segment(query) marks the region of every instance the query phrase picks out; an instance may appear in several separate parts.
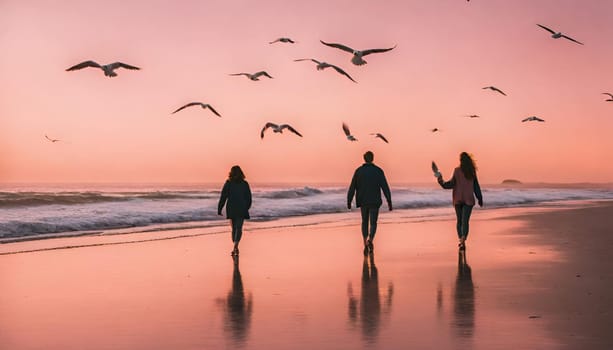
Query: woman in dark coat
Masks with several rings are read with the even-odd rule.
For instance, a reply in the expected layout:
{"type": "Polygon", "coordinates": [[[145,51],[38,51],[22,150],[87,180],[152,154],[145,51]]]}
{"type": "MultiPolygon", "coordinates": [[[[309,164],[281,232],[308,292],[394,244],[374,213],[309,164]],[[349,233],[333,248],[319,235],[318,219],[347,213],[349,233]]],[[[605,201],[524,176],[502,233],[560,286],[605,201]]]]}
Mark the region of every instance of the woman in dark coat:
{"type": "Polygon", "coordinates": [[[242,229],[244,220],[250,218],[248,210],[251,208],[252,200],[251,191],[249,185],[245,180],[245,176],[240,167],[236,165],[231,168],[228,178],[223,187],[218,206],[218,215],[222,215],[222,209],[226,204],[226,217],[231,220],[232,234],[232,239],[234,247],[231,253],[232,256],[237,256],[239,253],[238,245],[242,236],[242,229]]]}

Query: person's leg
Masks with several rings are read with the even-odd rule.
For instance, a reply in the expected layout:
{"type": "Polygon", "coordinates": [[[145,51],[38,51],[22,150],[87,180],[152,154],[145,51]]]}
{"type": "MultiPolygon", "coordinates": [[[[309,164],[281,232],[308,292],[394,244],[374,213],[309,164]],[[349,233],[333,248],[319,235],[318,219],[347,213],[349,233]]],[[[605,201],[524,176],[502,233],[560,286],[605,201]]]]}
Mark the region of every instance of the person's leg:
{"type": "Polygon", "coordinates": [[[367,240],[369,231],[368,228],[369,214],[370,208],[369,208],[365,206],[360,206],[361,212],[361,220],[362,218],[361,226],[361,230],[363,238],[364,248],[364,254],[366,255],[368,252],[368,242],[367,240]]]}
{"type": "Polygon", "coordinates": [[[379,210],[379,208],[377,207],[372,207],[374,208],[370,208],[369,213],[370,229],[369,236],[369,240],[371,244],[374,239],[376,233],[379,210]]]}
{"type": "Polygon", "coordinates": [[[454,207],[456,215],[456,227],[458,239],[460,239],[461,241],[462,233],[462,218],[463,204],[455,204],[454,207]]]}
{"type": "Polygon", "coordinates": [[[466,241],[469,231],[469,222],[473,207],[474,206],[468,205],[463,205],[462,208],[462,216],[461,220],[462,222],[461,224],[462,228],[461,233],[462,231],[462,239],[466,241]]]}

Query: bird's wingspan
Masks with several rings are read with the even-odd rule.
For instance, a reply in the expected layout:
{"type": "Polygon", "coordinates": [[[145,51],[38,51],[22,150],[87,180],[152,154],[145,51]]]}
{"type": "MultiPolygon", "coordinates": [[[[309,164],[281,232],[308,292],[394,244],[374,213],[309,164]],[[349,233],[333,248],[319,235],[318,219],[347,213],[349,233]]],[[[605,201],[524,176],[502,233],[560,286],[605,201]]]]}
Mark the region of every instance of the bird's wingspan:
{"type": "Polygon", "coordinates": [[[321,40],[320,41],[321,43],[327,46],[337,48],[350,53],[353,53],[354,51],[353,49],[347,46],[341,44],[335,43],[327,43],[321,40]]]}
{"type": "Polygon", "coordinates": [[[82,69],[88,67],[93,67],[100,68],[101,66],[97,63],[95,61],[89,60],[90,61],[85,61],[83,62],[66,69],[66,71],[70,71],[82,69]]]}
{"type": "Polygon", "coordinates": [[[554,33],[556,32],[551,29],[539,24],[536,25],[546,30],[552,34],[556,34],[554,33]]]}
{"type": "Polygon", "coordinates": [[[346,76],[349,79],[355,83],[357,83],[351,76],[342,69],[334,65],[329,65],[333,68],[339,73],[346,76]]]}
{"type": "Polygon", "coordinates": [[[301,137],[303,136],[299,133],[299,132],[289,125],[287,124],[285,124],[280,127],[282,128],[286,128],[297,135],[301,137]]]}
{"type": "Polygon", "coordinates": [[[562,37],[574,42],[580,44],[580,45],[584,45],[584,44],[572,38],[565,35],[562,35],[562,37]]]}
{"type": "Polygon", "coordinates": [[[130,65],[120,62],[115,62],[111,64],[110,65],[111,69],[122,68],[133,70],[140,70],[140,68],[135,66],[130,65]]]}
{"type": "Polygon", "coordinates": [[[373,49],[363,50],[362,52],[362,56],[365,56],[374,53],[379,53],[386,52],[392,50],[397,46],[395,45],[394,47],[381,49],[373,49]]]}

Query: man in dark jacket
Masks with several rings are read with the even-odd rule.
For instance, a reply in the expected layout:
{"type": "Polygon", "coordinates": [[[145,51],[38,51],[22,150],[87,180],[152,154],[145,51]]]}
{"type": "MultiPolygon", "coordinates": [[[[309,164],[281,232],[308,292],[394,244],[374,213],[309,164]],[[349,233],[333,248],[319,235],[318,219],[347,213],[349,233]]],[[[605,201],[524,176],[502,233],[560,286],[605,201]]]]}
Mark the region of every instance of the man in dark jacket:
{"type": "Polygon", "coordinates": [[[347,196],[347,207],[351,210],[351,203],[355,193],[356,199],[356,206],[361,208],[362,225],[361,226],[364,243],[364,255],[373,252],[373,242],[376,231],[379,209],[382,204],[381,191],[384,193],[390,212],[392,209],[392,203],[390,190],[384,173],[382,169],[372,163],[374,159],[374,155],[371,151],[367,151],[363,156],[365,161],[363,165],[356,169],[351,182],[347,196]]]}

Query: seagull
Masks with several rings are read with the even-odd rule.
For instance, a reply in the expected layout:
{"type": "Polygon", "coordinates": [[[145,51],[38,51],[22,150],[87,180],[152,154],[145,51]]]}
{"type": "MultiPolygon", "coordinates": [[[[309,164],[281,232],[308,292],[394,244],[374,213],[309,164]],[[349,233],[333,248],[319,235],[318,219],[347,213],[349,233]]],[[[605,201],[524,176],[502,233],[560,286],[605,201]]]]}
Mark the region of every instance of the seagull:
{"type": "Polygon", "coordinates": [[[371,133],[371,135],[375,135],[375,138],[379,138],[385,142],[385,143],[389,143],[387,139],[380,133],[371,133]]]}
{"type": "Polygon", "coordinates": [[[287,43],[295,44],[294,43],[296,42],[290,38],[285,37],[281,37],[271,42],[268,43],[271,44],[278,42],[287,43]]]}
{"type": "Polygon", "coordinates": [[[45,133],[45,138],[49,141],[53,143],[60,141],[62,140],[57,139],[53,139],[49,138],[45,133]]]}
{"type": "Polygon", "coordinates": [[[357,139],[352,135],[351,134],[348,126],[343,122],[342,127],[343,130],[346,136],[349,141],[357,141],[357,139]]]}
{"type": "Polygon", "coordinates": [[[317,64],[316,68],[318,69],[316,70],[323,70],[326,68],[331,67],[333,68],[339,73],[346,76],[349,79],[355,83],[357,83],[350,75],[340,68],[334,65],[330,64],[326,62],[321,62],[317,60],[313,59],[297,59],[293,61],[299,62],[297,61],[307,61],[309,60],[317,64]]]}
{"type": "Polygon", "coordinates": [[[544,122],[546,121],[538,117],[534,116],[529,116],[531,117],[528,117],[522,120],[522,122],[536,121],[540,122],[544,122]]]}
{"type": "Polygon", "coordinates": [[[474,115],[475,114],[471,115],[468,115],[464,116],[472,119],[473,118],[480,118],[480,116],[478,115],[474,115]]]}
{"type": "Polygon", "coordinates": [[[609,96],[610,96],[610,98],[605,100],[605,101],[612,102],[613,102],[613,94],[609,93],[601,93],[609,96]]]}
{"type": "Polygon", "coordinates": [[[209,109],[216,115],[219,117],[221,117],[221,115],[209,104],[205,104],[201,102],[191,102],[179,108],[170,114],[174,114],[188,107],[192,106],[199,105],[204,109],[208,108],[209,109]]]}
{"type": "Polygon", "coordinates": [[[133,70],[140,70],[140,68],[133,66],[120,62],[116,62],[109,64],[105,65],[101,65],[93,61],[89,60],[78,64],[66,69],[66,71],[70,71],[79,70],[88,67],[92,67],[99,68],[103,70],[105,76],[112,77],[118,76],[116,75],[118,74],[113,71],[118,68],[123,68],[133,70]]]}
{"type": "Polygon", "coordinates": [[[264,133],[268,128],[272,129],[274,133],[282,133],[284,129],[287,129],[292,132],[301,137],[303,136],[299,133],[299,132],[289,125],[287,124],[283,124],[279,125],[269,122],[265,124],[265,125],[262,129],[260,135],[262,140],[264,137],[264,133]]]}
{"type": "Polygon", "coordinates": [[[489,86],[481,88],[484,89],[489,89],[493,91],[497,92],[505,96],[507,96],[504,92],[494,86],[489,86]]]}
{"type": "Polygon", "coordinates": [[[265,76],[271,79],[274,78],[268,74],[268,73],[264,71],[260,71],[253,74],[245,73],[240,73],[230,74],[228,75],[235,76],[244,75],[253,81],[259,81],[259,77],[261,76],[265,76]]]}
{"type": "Polygon", "coordinates": [[[362,57],[373,53],[380,53],[389,51],[395,48],[396,46],[390,48],[380,49],[356,50],[341,44],[335,43],[327,43],[321,40],[320,41],[321,43],[327,46],[333,47],[353,54],[351,61],[354,65],[363,65],[367,63],[362,57]]]}
{"type": "Polygon", "coordinates": [[[582,45],[584,45],[584,44],[572,38],[562,34],[561,32],[556,32],[553,30],[542,25],[538,24],[536,25],[546,30],[552,34],[552,36],[551,37],[555,39],[561,38],[561,37],[582,45]]]}
{"type": "Polygon", "coordinates": [[[435,128],[431,129],[432,134],[433,133],[438,132],[442,131],[441,130],[437,128],[435,128]]]}

